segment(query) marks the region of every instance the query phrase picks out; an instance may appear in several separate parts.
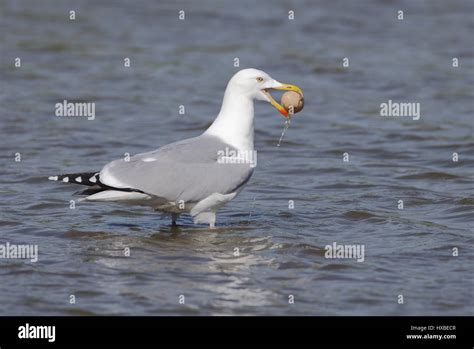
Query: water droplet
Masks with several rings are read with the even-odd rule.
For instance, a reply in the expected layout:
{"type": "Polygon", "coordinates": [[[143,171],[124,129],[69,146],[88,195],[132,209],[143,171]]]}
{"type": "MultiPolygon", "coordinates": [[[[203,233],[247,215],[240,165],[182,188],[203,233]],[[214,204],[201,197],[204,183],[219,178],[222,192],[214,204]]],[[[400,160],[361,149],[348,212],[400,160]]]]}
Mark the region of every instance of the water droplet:
{"type": "Polygon", "coordinates": [[[291,115],[285,120],[285,124],[280,137],[279,141],[277,145],[277,147],[280,147],[282,140],[286,132],[289,128],[291,123],[291,115]]]}

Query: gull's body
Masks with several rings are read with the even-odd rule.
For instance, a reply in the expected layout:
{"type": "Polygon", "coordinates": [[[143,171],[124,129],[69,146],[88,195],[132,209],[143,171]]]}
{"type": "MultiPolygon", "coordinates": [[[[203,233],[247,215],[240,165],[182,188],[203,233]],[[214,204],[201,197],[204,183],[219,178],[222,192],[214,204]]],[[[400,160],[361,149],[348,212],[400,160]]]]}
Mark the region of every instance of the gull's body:
{"type": "Polygon", "coordinates": [[[84,200],[89,201],[109,201],[150,206],[159,211],[171,213],[174,224],[179,214],[186,212],[192,215],[195,223],[206,223],[214,227],[217,210],[237,195],[250,178],[253,172],[255,163],[241,160],[240,156],[228,158],[223,153],[246,154],[254,152],[254,99],[266,100],[279,109],[282,114],[289,115],[268,94],[267,89],[301,90],[293,85],[282,84],[272,79],[264,72],[253,69],[246,69],[237,73],[228,83],[220,112],[210,127],[200,136],[172,143],[153,151],[136,155],[128,159],[121,159],[110,162],[99,172],[54,176],[49,179],[90,186],[82,194],[87,195],[84,200]]]}
{"type": "Polygon", "coordinates": [[[86,201],[122,201],[151,206],[157,210],[177,214],[188,212],[193,215],[195,223],[206,223],[213,225],[215,221],[215,213],[219,207],[235,197],[242,187],[251,177],[253,169],[249,164],[231,164],[218,162],[218,152],[232,146],[215,136],[204,134],[200,136],[170,144],[154,151],[133,156],[127,162],[123,159],[113,161],[105,166],[100,173],[99,177],[101,182],[111,187],[120,189],[129,188],[140,190],[142,192],[127,192],[115,190],[102,191],[86,197],[86,201]]]}

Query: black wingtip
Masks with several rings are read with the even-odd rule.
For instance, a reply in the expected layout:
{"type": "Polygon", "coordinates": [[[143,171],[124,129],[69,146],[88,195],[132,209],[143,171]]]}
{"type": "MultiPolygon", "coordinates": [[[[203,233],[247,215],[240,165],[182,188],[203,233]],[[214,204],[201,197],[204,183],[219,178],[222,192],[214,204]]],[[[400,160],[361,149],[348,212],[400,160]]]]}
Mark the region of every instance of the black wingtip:
{"type": "Polygon", "coordinates": [[[61,181],[66,183],[70,183],[83,185],[92,186],[100,184],[99,176],[99,172],[88,172],[86,173],[76,173],[60,175],[53,176],[49,176],[47,180],[57,181],[61,181]]]}

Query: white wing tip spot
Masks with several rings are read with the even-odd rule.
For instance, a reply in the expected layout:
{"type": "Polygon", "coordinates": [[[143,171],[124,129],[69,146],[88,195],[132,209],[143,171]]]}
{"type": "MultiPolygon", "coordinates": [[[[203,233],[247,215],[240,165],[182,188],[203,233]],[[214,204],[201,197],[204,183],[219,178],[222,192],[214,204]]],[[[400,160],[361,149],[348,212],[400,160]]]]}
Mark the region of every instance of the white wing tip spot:
{"type": "Polygon", "coordinates": [[[58,180],[58,176],[50,176],[49,175],[48,180],[54,181],[57,181],[58,180]]]}
{"type": "Polygon", "coordinates": [[[75,178],[75,181],[81,183],[82,181],[82,180],[81,176],[79,176],[75,178]]]}
{"type": "Polygon", "coordinates": [[[90,182],[95,183],[96,183],[96,179],[95,175],[89,178],[89,180],[90,182]]]}
{"type": "Polygon", "coordinates": [[[68,181],[69,183],[69,177],[64,177],[62,180],[62,181],[67,183],[68,181]]]}

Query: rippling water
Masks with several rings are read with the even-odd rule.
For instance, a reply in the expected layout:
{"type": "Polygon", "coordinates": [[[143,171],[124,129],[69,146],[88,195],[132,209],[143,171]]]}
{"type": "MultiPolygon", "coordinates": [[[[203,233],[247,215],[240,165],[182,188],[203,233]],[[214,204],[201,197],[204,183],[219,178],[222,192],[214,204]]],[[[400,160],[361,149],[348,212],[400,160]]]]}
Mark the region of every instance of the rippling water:
{"type": "Polygon", "coordinates": [[[39,244],[39,262],[0,259],[0,315],[107,314],[159,315],[190,314],[326,315],[446,315],[473,314],[473,162],[473,4],[469,1],[365,1],[290,2],[297,19],[288,21],[288,2],[172,1],[156,3],[152,1],[17,1],[1,2],[1,162],[0,243],[39,244]],[[169,227],[169,219],[144,208],[105,204],[78,204],[73,211],[68,207],[74,187],[46,181],[47,176],[55,173],[96,170],[127,152],[134,154],[201,133],[212,121],[218,111],[226,82],[237,69],[232,66],[237,56],[241,66],[263,69],[277,79],[301,86],[305,93],[305,110],[295,117],[280,147],[275,147],[284,124],[273,108],[260,102],[256,108],[257,171],[242,193],[218,214],[218,230],[193,225],[189,216],[182,219],[180,227],[169,227]],[[96,120],[55,118],[54,104],[63,100],[96,102],[96,120]],[[421,119],[379,117],[379,105],[389,100],[421,103],[421,119]],[[365,245],[365,261],[326,259],[324,247],[331,243],[365,245]],[[186,21],[176,20],[180,8],[186,10],[186,21]],[[13,68],[14,58],[21,57],[22,68],[13,68]],[[76,21],[68,21],[69,10],[76,10],[76,21]],[[349,57],[350,68],[342,68],[342,57],[349,57]],[[123,68],[124,57],[131,58],[131,68],[123,68]],[[459,57],[459,68],[452,68],[452,57],[459,57]],[[178,114],[178,105],[186,105],[186,115],[178,114]],[[396,18],[399,9],[406,13],[403,22],[396,18]],[[122,255],[126,246],[132,250],[130,258],[122,255]],[[452,153],[459,153],[459,162],[452,162],[452,153]],[[404,210],[397,209],[398,200],[404,200],[404,210]],[[21,162],[14,162],[15,153],[21,153],[21,162]],[[76,304],[69,304],[70,295],[76,295],[76,304]],[[179,304],[178,295],[185,295],[185,304],[179,304]],[[452,256],[454,246],[460,250],[457,258],[452,256]],[[287,302],[290,294],[296,299],[294,305],[287,302]],[[343,153],[349,153],[349,162],[343,162],[343,153]],[[405,304],[396,303],[401,293],[405,304]]]}

